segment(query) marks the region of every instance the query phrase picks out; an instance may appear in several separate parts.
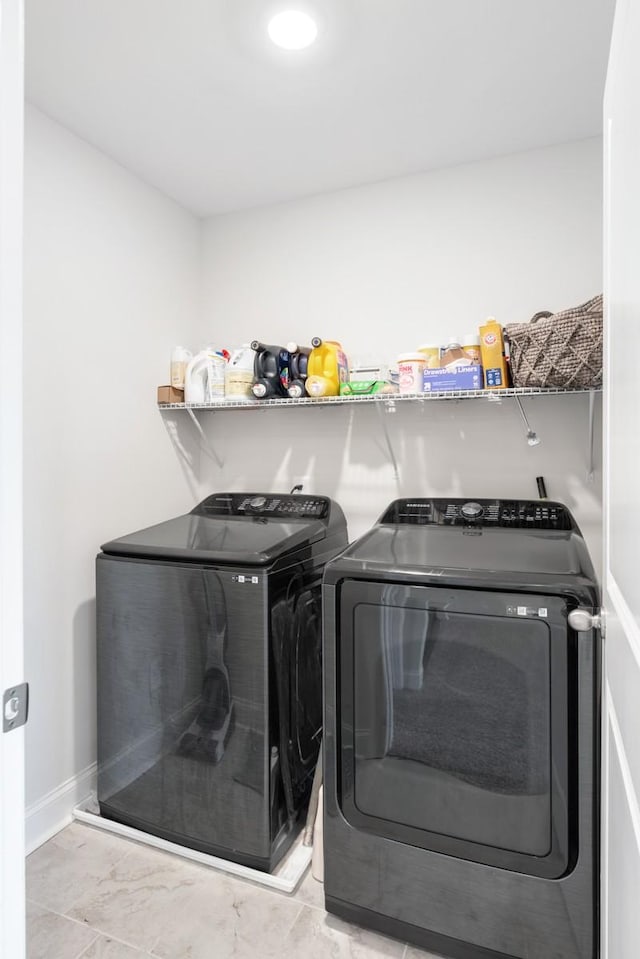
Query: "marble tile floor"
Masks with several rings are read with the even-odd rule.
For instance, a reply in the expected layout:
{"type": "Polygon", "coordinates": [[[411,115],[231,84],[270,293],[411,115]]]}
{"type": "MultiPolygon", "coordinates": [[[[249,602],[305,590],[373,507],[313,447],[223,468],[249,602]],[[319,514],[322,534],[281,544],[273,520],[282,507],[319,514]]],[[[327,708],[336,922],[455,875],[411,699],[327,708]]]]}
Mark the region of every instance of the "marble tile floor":
{"type": "Polygon", "coordinates": [[[324,912],[322,886],[308,873],[294,895],[289,896],[75,822],[27,857],[27,959],[211,959],[353,959],[438,959],[428,953],[346,923],[324,912]]]}

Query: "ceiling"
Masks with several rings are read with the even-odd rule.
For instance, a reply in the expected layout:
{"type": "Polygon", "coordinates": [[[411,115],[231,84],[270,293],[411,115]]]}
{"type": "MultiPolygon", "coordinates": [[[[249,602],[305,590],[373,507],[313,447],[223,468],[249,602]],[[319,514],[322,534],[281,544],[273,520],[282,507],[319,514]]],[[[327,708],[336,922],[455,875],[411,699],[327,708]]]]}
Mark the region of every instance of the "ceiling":
{"type": "Polygon", "coordinates": [[[614,0],[334,0],[26,0],[26,91],[31,103],[200,216],[254,206],[600,134],[601,110],[614,0]],[[319,40],[305,51],[279,51],[266,37],[266,22],[275,11],[293,7],[314,13],[319,22],[319,40]]]}

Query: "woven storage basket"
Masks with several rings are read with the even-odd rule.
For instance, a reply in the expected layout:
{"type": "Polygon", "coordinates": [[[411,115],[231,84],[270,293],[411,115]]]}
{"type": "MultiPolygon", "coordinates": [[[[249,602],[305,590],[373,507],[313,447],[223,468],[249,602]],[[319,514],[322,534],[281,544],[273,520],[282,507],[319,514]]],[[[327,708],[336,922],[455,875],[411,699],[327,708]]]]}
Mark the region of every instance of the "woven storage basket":
{"type": "Polygon", "coordinates": [[[513,385],[519,387],[581,389],[602,386],[603,296],[599,295],[579,306],[554,314],[545,311],[537,313],[529,323],[507,325],[504,330],[510,344],[511,373],[513,385]]]}

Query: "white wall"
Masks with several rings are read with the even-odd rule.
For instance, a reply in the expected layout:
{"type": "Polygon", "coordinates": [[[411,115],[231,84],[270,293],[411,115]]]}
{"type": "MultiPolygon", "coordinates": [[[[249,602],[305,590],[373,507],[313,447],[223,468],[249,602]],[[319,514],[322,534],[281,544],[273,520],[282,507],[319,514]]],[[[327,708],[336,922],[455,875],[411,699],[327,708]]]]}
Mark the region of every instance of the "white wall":
{"type": "Polygon", "coordinates": [[[286,489],[303,478],[307,490],[334,495],[346,509],[352,537],[362,533],[397,495],[535,496],[534,476],[544,473],[551,495],[573,508],[599,561],[601,503],[600,449],[597,439],[595,478],[587,484],[587,397],[528,399],[526,409],[544,442],[530,450],[517,409],[511,401],[400,403],[394,415],[372,406],[201,413],[208,441],[225,465],[219,469],[185,413],[157,415],[154,387],[166,378],[170,345],[235,344],[254,338],[308,341],[312,335],[341,338],[351,355],[391,357],[424,341],[472,330],[490,312],[505,322],[528,318],[537,308],[561,308],[601,290],[601,141],[578,143],[210,219],[205,225],[31,107],[27,110],[25,192],[25,612],[27,675],[33,692],[27,742],[28,843],[32,846],[60,825],[93,780],[95,755],[94,557],[100,542],[185,510],[195,498],[217,489],[286,489]],[[387,426],[399,469],[395,478],[382,426],[387,426]]]}
{"type": "Polygon", "coordinates": [[[394,356],[436,335],[445,339],[450,332],[465,334],[492,313],[504,323],[528,319],[538,309],[564,307],[602,290],[601,249],[602,143],[599,138],[554,147],[208,219],[204,228],[204,337],[219,338],[232,326],[237,337],[285,339],[319,336],[341,339],[349,352],[371,351],[394,356]]]}
{"type": "MultiPolygon", "coordinates": [[[[340,339],[351,356],[375,355],[389,359],[424,342],[474,330],[491,313],[504,322],[527,320],[537,309],[561,309],[594,295],[602,289],[601,140],[593,139],[209,219],[204,230],[204,289],[201,340],[230,344],[252,339],[307,342],[312,335],[340,339]]],[[[336,496],[346,510],[353,536],[364,531],[394,496],[421,494],[536,497],[535,475],[545,475],[550,496],[566,502],[574,511],[590,543],[594,561],[599,567],[601,535],[601,461],[597,402],[595,478],[587,484],[587,397],[533,398],[524,403],[543,444],[533,449],[526,446],[521,418],[512,400],[497,404],[480,401],[403,404],[386,420],[400,466],[397,481],[388,460],[379,411],[371,407],[256,411],[204,415],[210,440],[226,463],[221,472],[205,457],[199,485],[203,493],[219,487],[285,489],[302,476],[313,475],[306,488],[336,496]]]]}
{"type": "Polygon", "coordinates": [[[25,586],[26,674],[31,686],[31,710],[27,733],[27,827],[30,846],[55,826],[90,782],[95,758],[95,692],[94,557],[101,542],[182,511],[194,500],[155,406],[155,386],[167,381],[170,345],[194,337],[198,317],[200,226],[195,218],[33,108],[26,109],[25,224],[25,409],[25,586]]]}

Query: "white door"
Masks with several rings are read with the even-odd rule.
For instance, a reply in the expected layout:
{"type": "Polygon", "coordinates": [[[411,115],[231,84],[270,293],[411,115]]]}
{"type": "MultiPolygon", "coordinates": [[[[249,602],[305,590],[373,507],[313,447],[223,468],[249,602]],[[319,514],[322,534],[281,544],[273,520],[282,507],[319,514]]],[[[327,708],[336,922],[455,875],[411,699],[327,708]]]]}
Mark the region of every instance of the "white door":
{"type": "MultiPolygon", "coordinates": [[[[22,593],[22,471],[21,348],[22,326],[21,301],[22,222],[23,20],[22,0],[0,0],[0,704],[6,688],[23,682],[22,593]]],[[[20,959],[25,955],[24,914],[24,728],[3,732],[0,718],[0,955],[20,959]]]]}
{"type": "Polygon", "coordinates": [[[606,354],[607,386],[605,400],[605,555],[604,598],[607,628],[604,653],[603,766],[602,959],[637,959],[640,954],[640,365],[634,353],[640,341],[640,3],[636,0],[618,0],[607,82],[604,117],[605,127],[605,294],[607,331],[606,354]]]}

